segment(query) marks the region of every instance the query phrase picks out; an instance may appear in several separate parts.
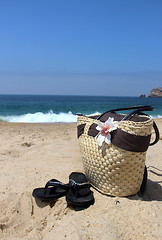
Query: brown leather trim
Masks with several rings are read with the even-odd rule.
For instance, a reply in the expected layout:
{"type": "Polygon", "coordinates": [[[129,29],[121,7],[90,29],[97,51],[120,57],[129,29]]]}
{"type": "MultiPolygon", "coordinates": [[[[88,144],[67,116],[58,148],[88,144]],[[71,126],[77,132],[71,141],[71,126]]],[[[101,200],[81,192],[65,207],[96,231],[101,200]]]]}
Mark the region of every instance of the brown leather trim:
{"type": "Polygon", "coordinates": [[[84,129],[86,124],[82,124],[78,126],[77,127],[77,135],[78,139],[84,132],[84,129]]]}
{"type": "Polygon", "coordinates": [[[96,128],[97,126],[97,124],[93,123],[89,128],[88,135],[91,136],[95,137],[99,132],[96,128]]]}
{"type": "MultiPolygon", "coordinates": [[[[122,129],[118,129],[112,132],[111,133],[111,140],[112,144],[124,150],[134,152],[144,152],[148,149],[150,142],[151,135],[145,136],[139,136],[131,134],[128,133],[121,130],[122,129]]],[[[98,133],[100,131],[96,130],[96,128],[97,124],[92,124],[89,129],[88,134],[90,136],[95,137],[98,133]]],[[[84,131],[85,124],[83,124],[78,126],[78,136],[80,137],[81,133],[82,135],[84,131]]]]}
{"type": "Polygon", "coordinates": [[[118,147],[128,151],[137,152],[144,152],[148,149],[150,142],[151,135],[145,136],[139,136],[131,134],[125,132],[120,129],[117,129],[111,133],[111,140],[112,144],[118,147]]]}

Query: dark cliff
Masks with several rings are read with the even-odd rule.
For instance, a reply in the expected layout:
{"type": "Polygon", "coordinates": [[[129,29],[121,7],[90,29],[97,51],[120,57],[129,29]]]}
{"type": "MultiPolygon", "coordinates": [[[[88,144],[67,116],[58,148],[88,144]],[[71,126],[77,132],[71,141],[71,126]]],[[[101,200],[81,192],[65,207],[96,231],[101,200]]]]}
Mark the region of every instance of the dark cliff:
{"type": "Polygon", "coordinates": [[[159,88],[155,88],[151,90],[148,96],[149,97],[162,97],[162,87],[157,87],[159,88]]]}

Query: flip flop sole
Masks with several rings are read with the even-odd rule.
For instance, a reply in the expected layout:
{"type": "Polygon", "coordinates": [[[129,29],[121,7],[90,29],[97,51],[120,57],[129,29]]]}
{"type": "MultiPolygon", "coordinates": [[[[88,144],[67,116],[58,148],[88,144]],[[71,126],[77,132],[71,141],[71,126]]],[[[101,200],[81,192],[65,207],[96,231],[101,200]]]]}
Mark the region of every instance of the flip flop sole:
{"type": "Polygon", "coordinates": [[[94,199],[92,194],[92,199],[88,201],[82,201],[82,203],[80,199],[80,201],[72,201],[66,197],[67,204],[71,206],[72,206],[76,207],[74,206],[79,207],[87,207],[94,204],[94,199]]]}
{"type": "Polygon", "coordinates": [[[64,190],[63,192],[63,189],[58,189],[57,187],[57,193],[56,190],[54,194],[50,193],[51,189],[47,189],[47,191],[45,194],[45,188],[36,188],[35,190],[34,188],[32,195],[33,197],[38,199],[42,201],[48,201],[57,199],[66,195],[67,191],[64,190]]]}
{"type": "Polygon", "coordinates": [[[79,207],[87,207],[93,204],[94,204],[94,200],[93,193],[90,189],[90,186],[87,181],[86,176],[82,173],[76,172],[74,172],[70,174],[69,179],[69,183],[70,189],[67,194],[66,196],[66,200],[68,204],[69,205],[79,207]]]}

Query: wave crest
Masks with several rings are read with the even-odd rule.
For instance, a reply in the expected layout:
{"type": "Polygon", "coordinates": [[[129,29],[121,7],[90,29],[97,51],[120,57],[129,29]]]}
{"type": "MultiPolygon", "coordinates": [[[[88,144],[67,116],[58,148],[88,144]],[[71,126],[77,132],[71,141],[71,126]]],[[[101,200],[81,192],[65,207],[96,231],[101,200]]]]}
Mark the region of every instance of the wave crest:
{"type": "MultiPolygon", "coordinates": [[[[0,116],[0,121],[10,122],[29,123],[76,123],[77,121],[77,116],[75,115],[70,111],[67,113],[61,112],[57,114],[50,110],[49,112],[45,113],[39,112],[33,113],[29,113],[18,116],[0,116]]],[[[162,116],[160,115],[153,115],[150,117],[155,118],[162,118],[162,116]]],[[[95,113],[87,115],[88,116],[99,115],[102,113],[96,112],[95,113]]]]}
{"type": "Polygon", "coordinates": [[[5,116],[0,116],[0,120],[10,122],[34,123],[62,123],[60,122],[68,123],[77,122],[77,116],[73,114],[70,111],[67,113],[60,112],[59,114],[54,113],[51,109],[48,113],[37,112],[35,113],[30,113],[24,114],[20,116],[9,116],[3,117],[5,116]]]}

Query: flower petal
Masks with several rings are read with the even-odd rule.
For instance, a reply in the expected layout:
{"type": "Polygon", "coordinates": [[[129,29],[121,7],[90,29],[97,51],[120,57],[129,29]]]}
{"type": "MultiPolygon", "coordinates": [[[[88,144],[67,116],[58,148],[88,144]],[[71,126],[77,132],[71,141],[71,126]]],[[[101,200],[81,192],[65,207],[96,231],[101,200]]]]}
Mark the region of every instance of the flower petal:
{"type": "Polygon", "coordinates": [[[105,124],[112,124],[114,120],[114,118],[109,117],[107,121],[106,120],[105,124]]]}
{"type": "Polygon", "coordinates": [[[102,128],[98,126],[95,128],[99,131],[101,131],[102,128]]]}
{"type": "Polygon", "coordinates": [[[112,143],[111,142],[111,135],[109,133],[105,139],[105,142],[108,144],[112,143]]]}
{"type": "Polygon", "coordinates": [[[98,126],[102,128],[105,124],[106,123],[102,123],[99,119],[98,122],[98,126]]]}
{"type": "Polygon", "coordinates": [[[98,145],[101,146],[102,146],[103,143],[105,139],[105,137],[100,134],[97,138],[98,145]]]}
{"type": "Polygon", "coordinates": [[[109,130],[109,132],[116,130],[118,126],[116,125],[112,126],[109,130]]]}

